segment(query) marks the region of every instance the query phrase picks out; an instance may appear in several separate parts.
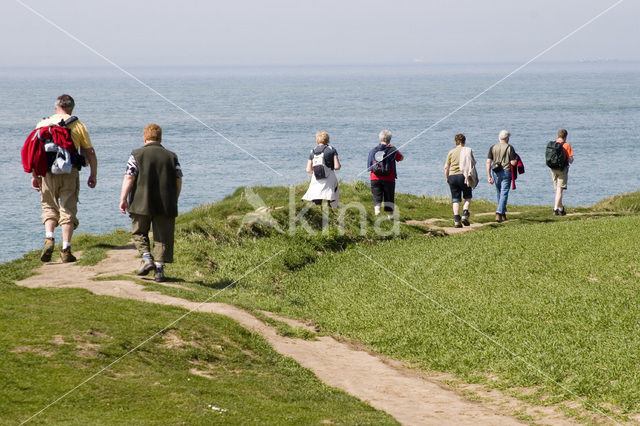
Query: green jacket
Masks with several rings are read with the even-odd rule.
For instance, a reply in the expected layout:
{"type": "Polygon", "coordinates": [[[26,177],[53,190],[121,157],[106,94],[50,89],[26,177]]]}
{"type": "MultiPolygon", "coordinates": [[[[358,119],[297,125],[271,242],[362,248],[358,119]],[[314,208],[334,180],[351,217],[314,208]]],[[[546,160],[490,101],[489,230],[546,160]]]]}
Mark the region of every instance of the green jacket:
{"type": "Polygon", "coordinates": [[[132,152],[138,166],[138,175],[135,181],[130,194],[130,212],[139,215],[176,217],[178,213],[177,201],[178,203],[177,182],[178,177],[177,167],[179,163],[176,154],[166,149],[158,142],[153,142],[147,144],[143,147],[132,152]]]}

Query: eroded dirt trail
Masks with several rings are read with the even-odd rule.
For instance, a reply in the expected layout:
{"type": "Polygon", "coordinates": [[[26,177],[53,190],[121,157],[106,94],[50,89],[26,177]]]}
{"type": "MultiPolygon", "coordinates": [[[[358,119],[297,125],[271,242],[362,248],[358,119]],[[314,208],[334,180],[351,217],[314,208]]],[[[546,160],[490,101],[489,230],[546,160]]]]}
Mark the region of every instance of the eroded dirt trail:
{"type": "MultiPolygon", "coordinates": [[[[53,263],[43,265],[35,275],[16,284],[26,287],[84,288],[96,294],[180,307],[185,309],[228,316],[244,327],[262,336],[281,354],[292,358],[311,371],[326,384],[343,390],[377,408],[385,411],[404,424],[416,425],[433,424],[475,424],[496,425],[523,424],[514,418],[506,415],[500,411],[512,412],[513,406],[505,405],[505,401],[487,403],[471,402],[454,390],[446,388],[442,381],[428,378],[395,362],[386,361],[382,357],[327,336],[318,337],[315,341],[284,337],[277,334],[276,330],[242,309],[223,303],[198,303],[152,291],[147,291],[144,286],[128,280],[98,281],[92,279],[100,276],[131,275],[138,265],[137,252],[129,246],[109,251],[108,257],[96,266],[84,267],[71,264],[53,263]]],[[[536,420],[544,423],[571,424],[568,420],[552,410],[536,420]]]]}

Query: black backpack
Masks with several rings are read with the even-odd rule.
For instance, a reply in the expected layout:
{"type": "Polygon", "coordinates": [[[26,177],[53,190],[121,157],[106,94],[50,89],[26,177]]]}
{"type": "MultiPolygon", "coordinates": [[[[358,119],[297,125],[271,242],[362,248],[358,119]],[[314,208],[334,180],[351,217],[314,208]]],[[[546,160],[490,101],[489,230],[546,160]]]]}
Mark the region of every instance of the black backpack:
{"type": "Polygon", "coordinates": [[[566,167],[568,163],[564,151],[563,146],[565,142],[564,142],[551,141],[547,143],[545,154],[545,158],[546,164],[549,168],[558,170],[562,170],[566,167]]]}
{"type": "Polygon", "coordinates": [[[371,172],[378,176],[387,176],[391,174],[393,161],[394,160],[395,148],[387,147],[383,149],[377,149],[374,155],[374,159],[373,163],[370,168],[371,172]],[[393,148],[393,153],[389,155],[389,153],[393,148]]]}

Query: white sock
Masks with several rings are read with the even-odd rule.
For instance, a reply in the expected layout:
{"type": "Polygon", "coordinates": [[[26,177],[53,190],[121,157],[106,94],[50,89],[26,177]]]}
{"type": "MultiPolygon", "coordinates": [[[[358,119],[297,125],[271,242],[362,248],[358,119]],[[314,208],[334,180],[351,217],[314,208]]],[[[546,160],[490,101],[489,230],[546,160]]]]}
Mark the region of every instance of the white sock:
{"type": "Polygon", "coordinates": [[[142,254],[142,258],[147,258],[152,259],[151,253],[147,252],[146,252],[142,254]]]}
{"type": "Polygon", "coordinates": [[[376,216],[380,214],[380,208],[381,210],[380,206],[374,206],[374,212],[376,216]]]}
{"type": "Polygon", "coordinates": [[[389,220],[393,220],[394,218],[393,214],[388,214],[388,218],[389,220]]]}
{"type": "Polygon", "coordinates": [[[159,262],[153,262],[155,263],[155,267],[160,269],[163,268],[164,264],[165,263],[159,262]]]}
{"type": "Polygon", "coordinates": [[[63,242],[62,247],[63,250],[70,248],[71,245],[70,242],[63,242]]]}
{"type": "Polygon", "coordinates": [[[46,238],[54,238],[54,232],[46,232],[46,238]]]}

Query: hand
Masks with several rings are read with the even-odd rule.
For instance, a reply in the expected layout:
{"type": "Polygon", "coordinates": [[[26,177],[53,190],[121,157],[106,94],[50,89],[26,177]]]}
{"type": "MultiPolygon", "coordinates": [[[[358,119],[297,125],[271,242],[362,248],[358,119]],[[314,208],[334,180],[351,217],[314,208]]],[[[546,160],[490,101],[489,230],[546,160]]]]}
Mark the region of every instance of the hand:
{"type": "Polygon", "coordinates": [[[124,215],[129,209],[129,204],[127,200],[126,199],[120,201],[120,210],[124,215]]]}
{"type": "Polygon", "coordinates": [[[97,177],[94,175],[90,175],[88,179],[87,184],[89,187],[90,188],[95,188],[97,183],[97,177]]]}
{"type": "Polygon", "coordinates": [[[494,184],[494,181],[492,177],[489,177],[488,180],[489,184],[494,184]]]}
{"type": "Polygon", "coordinates": [[[39,176],[32,176],[31,181],[32,188],[37,191],[40,191],[42,186],[42,178],[39,176]]]}

